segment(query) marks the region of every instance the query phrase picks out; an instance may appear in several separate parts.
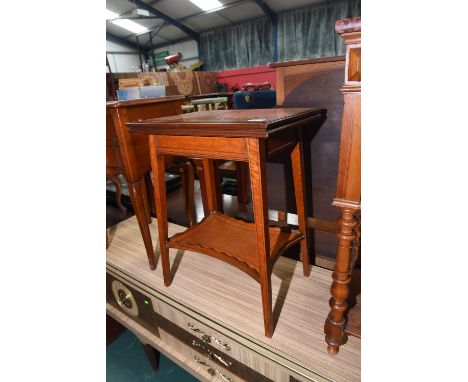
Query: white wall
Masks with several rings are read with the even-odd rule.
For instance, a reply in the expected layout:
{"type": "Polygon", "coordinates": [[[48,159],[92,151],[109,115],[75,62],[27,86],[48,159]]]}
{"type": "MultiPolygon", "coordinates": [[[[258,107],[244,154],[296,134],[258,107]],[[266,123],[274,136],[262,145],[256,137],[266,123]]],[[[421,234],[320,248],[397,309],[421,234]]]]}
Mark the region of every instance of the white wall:
{"type": "Polygon", "coordinates": [[[133,66],[140,66],[140,61],[138,53],[134,53],[133,49],[108,41],[106,41],[106,51],[109,62],[112,72],[116,73],[127,72],[133,72],[133,66]]]}
{"type": "MultiPolygon", "coordinates": [[[[138,54],[132,49],[106,40],[106,49],[107,55],[112,72],[116,73],[123,72],[133,72],[133,66],[139,66],[140,62],[138,54]]],[[[156,53],[159,52],[169,51],[169,54],[175,54],[179,52],[182,53],[182,64],[187,67],[188,66],[199,61],[198,57],[199,57],[198,49],[196,41],[192,40],[189,40],[181,43],[169,45],[155,50],[156,53]]],[[[168,68],[167,64],[162,66],[158,66],[158,69],[168,68]]],[[[143,54],[141,59],[144,59],[143,54]]]]}

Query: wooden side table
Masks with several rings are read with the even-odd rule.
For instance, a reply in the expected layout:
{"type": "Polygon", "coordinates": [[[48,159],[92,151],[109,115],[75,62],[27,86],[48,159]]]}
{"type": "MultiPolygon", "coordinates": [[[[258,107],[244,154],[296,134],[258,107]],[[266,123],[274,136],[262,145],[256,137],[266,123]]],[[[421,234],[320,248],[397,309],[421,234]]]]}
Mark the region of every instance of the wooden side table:
{"type": "MultiPolygon", "coordinates": [[[[151,207],[147,196],[148,188],[152,188],[149,173],[151,169],[148,139],[147,135],[137,134],[130,134],[127,130],[125,124],[130,121],[173,115],[181,113],[181,105],[185,98],[184,96],[159,97],[157,98],[107,102],[106,107],[106,164],[108,176],[122,173],[126,179],[132,204],[136,215],[147,253],[149,263],[151,270],[156,267],[151,237],[148,225],[151,221],[151,207]]],[[[190,196],[193,202],[193,195],[190,196]]]]}
{"type": "Polygon", "coordinates": [[[260,283],[262,298],[265,336],[272,337],[273,331],[271,277],[273,265],[281,253],[294,244],[300,242],[304,276],[309,276],[310,272],[308,249],[308,237],[306,219],[306,204],[302,146],[302,128],[319,128],[325,119],[326,111],[318,109],[276,109],[223,110],[199,112],[136,122],[126,123],[130,132],[150,134],[150,150],[154,184],[164,285],[169,286],[172,282],[169,261],[169,247],[195,251],[222,260],[245,272],[260,283]],[[166,154],[202,158],[208,207],[210,214],[199,223],[168,239],[166,196],[164,184],[164,158],[166,154]],[[266,158],[286,150],[291,151],[295,193],[298,213],[299,229],[268,227],[268,213],[265,166],[266,158]],[[219,210],[214,171],[214,161],[219,159],[248,162],[254,210],[254,224],[223,215],[219,210]]]}
{"type": "Polygon", "coordinates": [[[345,82],[341,89],[344,96],[344,102],[336,196],[332,204],[339,208],[341,215],[339,219],[338,246],[335,269],[332,276],[333,280],[331,288],[330,311],[324,327],[329,354],[334,355],[338,353],[340,345],[344,343],[344,332],[346,323],[347,299],[349,295],[349,286],[351,279],[351,274],[358,251],[354,251],[354,259],[352,255],[353,243],[360,239],[359,224],[356,215],[360,209],[361,187],[361,89],[361,22],[360,18],[337,20],[335,27],[336,32],[344,39],[346,46],[345,82]]]}

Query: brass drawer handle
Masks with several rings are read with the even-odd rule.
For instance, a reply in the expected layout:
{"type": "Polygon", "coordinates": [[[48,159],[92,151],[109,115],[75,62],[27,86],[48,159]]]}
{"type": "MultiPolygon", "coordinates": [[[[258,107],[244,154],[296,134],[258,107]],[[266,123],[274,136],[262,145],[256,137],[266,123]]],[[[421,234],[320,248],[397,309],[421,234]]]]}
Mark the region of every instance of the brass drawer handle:
{"type": "Polygon", "coordinates": [[[211,341],[211,340],[210,336],[209,336],[205,334],[200,338],[205,342],[208,343],[212,342],[211,341]]]}
{"type": "Polygon", "coordinates": [[[196,355],[194,355],[194,359],[196,362],[205,366],[209,366],[206,362],[201,359],[196,355]]]}
{"type": "Polygon", "coordinates": [[[226,350],[230,352],[231,348],[228,344],[224,343],[220,340],[212,336],[210,336],[200,329],[196,327],[191,323],[190,322],[186,325],[193,331],[202,334],[201,338],[204,342],[209,343],[213,340],[215,342],[225,349],[226,350]]]}
{"type": "Polygon", "coordinates": [[[227,344],[224,343],[216,338],[211,337],[213,338],[212,339],[226,350],[229,351],[231,350],[231,347],[227,344]]]}
{"type": "Polygon", "coordinates": [[[230,361],[225,360],[220,356],[214,353],[212,353],[209,355],[213,358],[217,358],[216,359],[223,364],[228,367],[232,366],[232,362],[230,361]]]}
{"type": "Polygon", "coordinates": [[[192,345],[199,348],[204,352],[206,357],[215,360],[215,359],[227,367],[231,367],[232,366],[232,362],[224,359],[219,355],[208,349],[202,344],[196,341],[196,340],[192,340],[192,345]]]}
{"type": "Polygon", "coordinates": [[[192,323],[188,323],[188,327],[193,331],[199,333],[205,333],[200,330],[200,329],[195,327],[192,323]]]}
{"type": "Polygon", "coordinates": [[[217,374],[224,380],[228,382],[233,382],[235,381],[224,374],[220,371],[211,367],[210,366],[210,365],[201,359],[196,355],[193,356],[193,357],[196,362],[202,365],[207,366],[208,366],[208,369],[206,370],[209,374],[213,376],[216,374],[217,374]]]}

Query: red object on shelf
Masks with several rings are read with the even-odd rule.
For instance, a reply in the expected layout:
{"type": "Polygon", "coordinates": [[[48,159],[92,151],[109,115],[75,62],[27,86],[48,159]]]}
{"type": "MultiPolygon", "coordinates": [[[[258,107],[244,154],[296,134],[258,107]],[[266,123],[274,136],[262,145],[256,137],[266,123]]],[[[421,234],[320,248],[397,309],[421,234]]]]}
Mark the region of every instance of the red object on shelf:
{"type": "Polygon", "coordinates": [[[176,63],[180,61],[182,57],[181,53],[177,53],[177,54],[170,55],[165,57],[165,61],[167,65],[175,64],[176,63]]]}
{"type": "Polygon", "coordinates": [[[271,83],[269,82],[263,82],[261,83],[247,83],[243,85],[243,89],[246,91],[266,90],[272,89],[271,88],[271,83]]]}

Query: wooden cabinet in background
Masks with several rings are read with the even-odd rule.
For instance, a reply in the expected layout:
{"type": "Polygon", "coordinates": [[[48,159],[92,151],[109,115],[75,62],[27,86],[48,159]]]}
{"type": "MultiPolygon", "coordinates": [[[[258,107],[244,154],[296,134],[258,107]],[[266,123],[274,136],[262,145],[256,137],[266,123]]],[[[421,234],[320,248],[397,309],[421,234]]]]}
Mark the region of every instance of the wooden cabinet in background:
{"type": "Polygon", "coordinates": [[[337,20],[335,27],[336,32],[344,39],[346,46],[346,63],[344,81],[341,91],[344,97],[344,105],[341,134],[336,196],[332,204],[340,210],[337,253],[335,267],[332,277],[331,295],[330,304],[331,309],[326,321],[325,328],[326,340],[328,344],[328,352],[333,355],[337,353],[341,344],[343,344],[346,321],[346,312],[348,307],[349,287],[351,280],[351,273],[359,251],[354,249],[360,236],[360,223],[357,217],[361,204],[361,85],[361,22],[360,18],[337,20]]]}
{"type": "MultiPolygon", "coordinates": [[[[336,237],[338,212],[331,204],[335,195],[340,145],[340,136],[343,107],[343,99],[340,89],[343,83],[343,74],[345,67],[345,56],[290,61],[274,63],[269,66],[276,69],[277,95],[277,106],[282,107],[319,107],[327,110],[327,119],[319,130],[311,131],[304,138],[305,174],[309,208],[306,215],[312,217],[310,227],[314,229],[313,234],[311,253],[315,253],[315,263],[322,266],[328,266],[335,256],[337,241],[336,237]],[[316,219],[325,220],[320,224],[316,224],[316,219]]],[[[270,209],[294,213],[296,208],[292,196],[292,175],[286,162],[268,162],[267,167],[270,209]]]]}
{"type": "MultiPolygon", "coordinates": [[[[181,105],[185,98],[184,96],[173,96],[148,99],[121,101],[114,101],[106,103],[106,174],[108,178],[114,178],[119,174],[124,175],[127,182],[132,205],[135,212],[146,249],[149,263],[151,270],[156,267],[151,237],[148,225],[151,221],[151,203],[153,199],[146,196],[151,192],[152,184],[149,173],[151,169],[149,151],[148,136],[141,134],[129,134],[125,124],[130,121],[167,116],[181,113],[181,105]]],[[[193,202],[193,192],[186,199],[193,202]]],[[[193,174],[189,185],[193,190],[193,174]]],[[[187,170],[189,171],[193,173],[193,168],[187,170]]]]}

